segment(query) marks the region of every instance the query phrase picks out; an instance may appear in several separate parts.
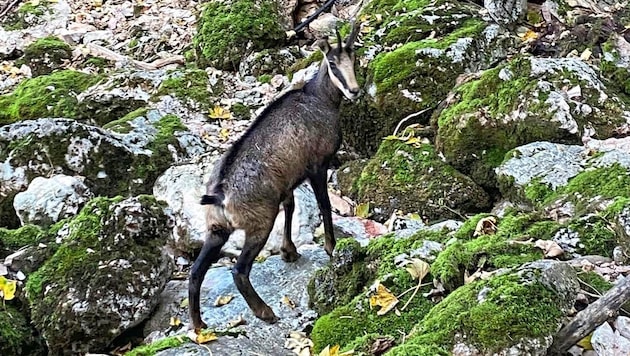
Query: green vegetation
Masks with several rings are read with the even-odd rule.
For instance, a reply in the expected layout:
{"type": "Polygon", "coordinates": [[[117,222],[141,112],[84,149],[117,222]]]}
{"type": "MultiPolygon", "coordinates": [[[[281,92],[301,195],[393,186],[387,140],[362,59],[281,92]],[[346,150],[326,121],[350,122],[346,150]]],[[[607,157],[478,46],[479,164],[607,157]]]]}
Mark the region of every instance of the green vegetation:
{"type": "Polygon", "coordinates": [[[107,124],[103,125],[103,129],[107,129],[118,133],[125,134],[131,132],[132,127],[129,122],[139,117],[146,117],[147,113],[148,113],[149,109],[145,108],[139,108],[129,113],[123,117],[119,119],[112,121],[108,122],[107,124]]]}
{"type": "Polygon", "coordinates": [[[137,347],[130,351],[125,354],[125,356],[153,356],[158,352],[166,349],[173,348],[183,345],[185,343],[183,335],[177,335],[164,338],[156,341],[150,344],[137,347]]]}
{"type": "Polygon", "coordinates": [[[39,355],[44,353],[43,347],[40,339],[34,336],[34,330],[32,330],[25,316],[16,308],[10,304],[3,303],[0,307],[0,354],[5,355],[39,355]]]}
{"type": "Polygon", "coordinates": [[[98,82],[100,77],[72,70],[63,70],[51,74],[22,81],[12,93],[0,96],[0,125],[8,124],[22,120],[46,117],[54,117],[77,118],[77,102],[76,95],[98,82]]]}
{"type": "Polygon", "coordinates": [[[420,144],[418,138],[414,138],[414,143],[403,141],[396,138],[383,140],[375,156],[370,159],[357,179],[351,184],[352,190],[356,190],[359,201],[372,203],[383,210],[382,217],[388,218],[393,208],[409,213],[417,212],[424,218],[432,220],[450,217],[456,217],[451,209],[458,209],[463,212],[475,212],[487,207],[489,203],[486,193],[469,179],[441,160],[433,147],[428,144],[420,144]],[[449,196],[452,204],[448,207],[439,203],[444,196],[449,196]]]}
{"type": "MultiPolygon", "coordinates": [[[[200,105],[201,108],[206,110],[210,108],[213,103],[211,94],[208,89],[209,83],[208,75],[204,70],[198,69],[189,69],[182,72],[178,71],[170,73],[169,77],[161,83],[156,96],[165,95],[173,95],[186,104],[191,100],[200,105]]],[[[216,92],[212,95],[217,95],[221,92],[216,92]]],[[[215,88],[219,91],[220,87],[215,88]]]]}
{"type": "Polygon", "coordinates": [[[42,22],[39,18],[47,12],[50,12],[47,2],[40,2],[35,5],[29,2],[25,2],[18,8],[17,12],[9,12],[6,14],[4,19],[0,19],[0,24],[5,30],[10,31],[26,29],[30,26],[42,22]]]}
{"type": "Polygon", "coordinates": [[[320,50],[316,50],[310,55],[306,58],[302,58],[288,68],[286,75],[288,76],[289,80],[292,80],[294,74],[300,70],[308,67],[313,63],[317,62],[321,62],[323,59],[323,54],[320,50]]]}
{"type": "Polygon", "coordinates": [[[465,335],[466,341],[484,352],[491,353],[503,347],[516,344],[522,338],[530,339],[550,335],[556,331],[563,313],[558,306],[557,295],[539,282],[524,283],[516,273],[494,277],[486,281],[477,281],[458,288],[432,309],[419,324],[401,352],[396,348],[390,351],[389,355],[406,355],[402,351],[414,345],[422,345],[446,352],[450,351],[456,333],[465,335]],[[479,302],[480,290],[486,290],[483,302],[479,302]]]}
{"type": "Polygon", "coordinates": [[[281,26],[276,2],[269,0],[234,0],[229,5],[219,2],[209,2],[204,7],[198,21],[197,33],[193,39],[193,43],[197,53],[198,63],[202,66],[211,65],[222,70],[237,70],[241,59],[246,55],[246,51],[254,51],[278,46],[284,39],[285,35],[281,26]],[[252,44],[251,48],[248,43],[252,44]]]}
{"type": "Polygon", "coordinates": [[[12,250],[17,250],[22,247],[35,244],[41,241],[47,237],[47,232],[35,225],[26,225],[14,230],[0,228],[0,246],[12,250]]]}
{"type": "Polygon", "coordinates": [[[53,36],[49,36],[38,39],[26,47],[23,55],[16,63],[16,65],[26,64],[30,67],[34,77],[37,76],[50,73],[55,69],[59,68],[63,60],[71,59],[72,52],[71,48],[68,44],[57,37],[53,36]]]}

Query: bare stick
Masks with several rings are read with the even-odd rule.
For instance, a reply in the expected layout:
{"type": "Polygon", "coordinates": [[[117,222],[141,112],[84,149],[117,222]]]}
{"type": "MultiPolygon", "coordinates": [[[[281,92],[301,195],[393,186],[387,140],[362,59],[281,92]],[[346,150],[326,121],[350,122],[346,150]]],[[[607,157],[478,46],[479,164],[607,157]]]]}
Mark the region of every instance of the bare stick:
{"type": "Polygon", "coordinates": [[[8,5],[7,6],[0,14],[0,18],[4,17],[14,6],[20,2],[20,0],[14,0],[13,2],[8,5]]]}
{"type": "Polygon", "coordinates": [[[90,42],[87,46],[90,52],[89,53],[94,56],[114,61],[121,61],[130,63],[138,68],[146,70],[154,70],[167,65],[175,63],[180,64],[184,63],[185,60],[183,56],[179,55],[162,59],[158,59],[150,63],[140,61],[132,59],[130,57],[120,54],[102,46],[90,42]]]}
{"type": "Polygon", "coordinates": [[[410,119],[420,115],[431,109],[432,108],[427,108],[425,109],[420,111],[409,115],[404,118],[399,122],[394,131],[393,135],[396,136],[398,131],[403,123],[410,119]]]}
{"type": "Polygon", "coordinates": [[[608,319],[616,314],[622,305],[630,299],[630,277],[625,277],[599,299],[580,312],[564,327],[555,335],[551,350],[551,354],[562,354],[577,342],[586,336],[598,326],[608,319]]]}

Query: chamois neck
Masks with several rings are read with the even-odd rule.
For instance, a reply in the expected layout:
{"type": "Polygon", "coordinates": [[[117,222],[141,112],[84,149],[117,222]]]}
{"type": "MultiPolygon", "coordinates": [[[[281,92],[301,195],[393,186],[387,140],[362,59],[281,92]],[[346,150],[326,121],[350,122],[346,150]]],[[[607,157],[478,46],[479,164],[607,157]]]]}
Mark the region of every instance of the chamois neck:
{"type": "Polygon", "coordinates": [[[306,93],[317,96],[323,100],[327,101],[336,106],[339,106],[341,102],[342,93],[332,82],[328,71],[328,67],[325,62],[325,57],[315,77],[306,84],[304,89],[306,93]]]}

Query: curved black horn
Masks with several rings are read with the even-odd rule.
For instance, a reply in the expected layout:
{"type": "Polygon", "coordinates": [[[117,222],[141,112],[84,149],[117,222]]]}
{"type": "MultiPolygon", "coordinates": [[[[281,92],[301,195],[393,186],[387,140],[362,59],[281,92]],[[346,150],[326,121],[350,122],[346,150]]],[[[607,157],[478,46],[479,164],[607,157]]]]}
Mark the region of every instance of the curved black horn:
{"type": "Polygon", "coordinates": [[[337,39],[338,48],[341,49],[342,47],[342,42],[340,34],[338,30],[338,28],[335,28],[336,35],[337,39]]]}
{"type": "Polygon", "coordinates": [[[351,23],[351,29],[352,27],[351,33],[347,39],[346,42],[345,46],[348,48],[353,48],[353,46],[358,34],[360,26],[360,23],[356,22],[356,19],[353,19],[351,23]]]}

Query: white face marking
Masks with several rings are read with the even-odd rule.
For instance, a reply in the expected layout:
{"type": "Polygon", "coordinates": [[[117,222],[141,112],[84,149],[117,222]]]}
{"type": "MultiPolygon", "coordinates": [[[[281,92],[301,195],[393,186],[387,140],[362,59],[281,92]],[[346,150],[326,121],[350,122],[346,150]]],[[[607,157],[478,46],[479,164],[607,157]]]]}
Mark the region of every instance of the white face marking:
{"type": "Polygon", "coordinates": [[[327,69],[332,82],[348,99],[352,100],[357,98],[359,94],[359,89],[354,70],[354,63],[353,58],[344,51],[343,50],[340,58],[334,58],[336,69],[334,72],[331,68],[330,62],[326,58],[327,69]],[[343,77],[341,78],[336,77],[339,73],[343,77]]]}

